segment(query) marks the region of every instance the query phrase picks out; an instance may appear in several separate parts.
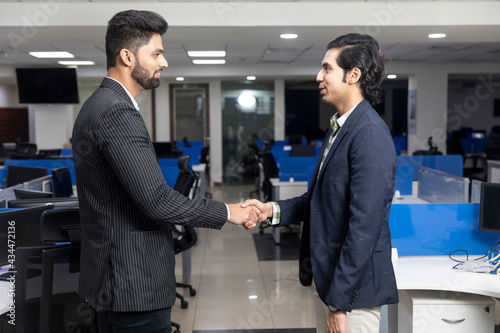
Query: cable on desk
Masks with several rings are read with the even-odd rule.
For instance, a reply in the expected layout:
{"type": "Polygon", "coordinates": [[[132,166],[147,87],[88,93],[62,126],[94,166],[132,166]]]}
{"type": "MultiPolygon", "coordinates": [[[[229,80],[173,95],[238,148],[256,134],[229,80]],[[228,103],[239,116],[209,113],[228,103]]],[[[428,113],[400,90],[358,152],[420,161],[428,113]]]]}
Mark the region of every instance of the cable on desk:
{"type": "Polygon", "coordinates": [[[469,257],[468,252],[465,250],[454,250],[449,254],[449,258],[453,261],[457,262],[459,263],[452,267],[452,269],[457,269],[458,267],[459,266],[463,264],[467,261],[468,261],[469,257]],[[466,260],[458,260],[453,258],[452,255],[456,253],[457,252],[464,252],[466,255],[466,260]]]}

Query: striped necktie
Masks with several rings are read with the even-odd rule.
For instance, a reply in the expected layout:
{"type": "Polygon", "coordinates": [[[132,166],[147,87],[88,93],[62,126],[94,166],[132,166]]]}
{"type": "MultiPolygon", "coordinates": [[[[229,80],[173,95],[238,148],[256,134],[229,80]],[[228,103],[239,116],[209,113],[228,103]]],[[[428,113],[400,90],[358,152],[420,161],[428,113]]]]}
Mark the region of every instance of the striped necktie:
{"type": "Polygon", "coordinates": [[[321,170],[325,159],[328,154],[333,142],[335,137],[339,131],[341,127],[340,126],[337,122],[338,118],[339,118],[338,113],[336,114],[330,118],[330,123],[332,130],[332,132],[330,136],[324,151],[321,161],[320,167],[318,172],[318,176],[321,170]]]}

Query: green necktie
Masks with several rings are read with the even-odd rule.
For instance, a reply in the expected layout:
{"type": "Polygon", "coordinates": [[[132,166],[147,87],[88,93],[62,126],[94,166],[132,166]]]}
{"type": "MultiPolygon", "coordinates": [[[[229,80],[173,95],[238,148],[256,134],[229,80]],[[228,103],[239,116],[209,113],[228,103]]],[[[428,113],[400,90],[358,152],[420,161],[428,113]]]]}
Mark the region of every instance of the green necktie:
{"type": "Polygon", "coordinates": [[[319,176],[319,171],[321,171],[324,161],[329,152],[335,137],[339,131],[341,127],[340,126],[337,122],[338,118],[338,114],[336,114],[330,118],[330,123],[332,128],[332,132],[330,136],[324,151],[318,173],[319,176]]]}

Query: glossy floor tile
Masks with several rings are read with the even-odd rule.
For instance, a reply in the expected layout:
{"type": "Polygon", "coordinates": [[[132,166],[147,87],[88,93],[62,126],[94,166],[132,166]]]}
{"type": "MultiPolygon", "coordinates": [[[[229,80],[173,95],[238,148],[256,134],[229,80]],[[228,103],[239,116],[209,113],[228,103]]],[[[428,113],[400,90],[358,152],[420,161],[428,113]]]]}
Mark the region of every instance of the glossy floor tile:
{"type": "MultiPolygon", "coordinates": [[[[260,235],[258,229],[250,231],[227,223],[221,230],[198,229],[198,243],[190,250],[191,262],[190,282],[196,291],[196,295],[191,298],[187,289],[177,289],[190,304],[182,310],[179,299],[172,310],[172,320],[180,324],[182,333],[242,333],[246,332],[267,333],[311,333],[324,331],[324,327],[318,327],[317,322],[323,325],[325,312],[313,287],[302,287],[298,279],[298,237],[285,230],[283,235],[284,245],[270,244],[270,229],[265,230],[264,235],[260,235]]],[[[245,200],[253,188],[251,184],[225,186],[219,189],[211,189],[213,199],[233,203],[245,200]]],[[[178,282],[183,280],[182,257],[179,253],[176,257],[176,274],[178,282]]]]}

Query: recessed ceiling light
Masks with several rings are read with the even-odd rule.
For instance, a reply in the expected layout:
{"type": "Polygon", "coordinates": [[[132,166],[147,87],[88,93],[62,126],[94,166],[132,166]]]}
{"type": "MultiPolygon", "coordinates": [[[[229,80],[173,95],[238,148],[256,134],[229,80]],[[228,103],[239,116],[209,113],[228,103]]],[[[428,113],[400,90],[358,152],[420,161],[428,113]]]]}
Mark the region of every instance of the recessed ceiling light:
{"type": "Polygon", "coordinates": [[[388,74],[387,77],[389,79],[396,79],[397,77],[397,75],[395,74],[388,74]]]}
{"type": "Polygon", "coordinates": [[[439,38],[445,38],[446,36],[446,34],[442,33],[432,33],[434,34],[430,34],[429,33],[428,38],[434,39],[439,38]]]}
{"type": "Polygon", "coordinates": [[[183,81],[186,79],[183,77],[176,77],[176,80],[179,81],[183,81]]]}
{"type": "Polygon", "coordinates": [[[247,297],[251,300],[256,299],[259,297],[256,295],[251,295],[247,297]]]}
{"type": "Polygon", "coordinates": [[[224,64],[227,62],[223,59],[194,59],[193,62],[195,64],[224,64]]]}
{"type": "Polygon", "coordinates": [[[247,76],[246,79],[250,81],[256,80],[256,76],[247,76]]]}
{"type": "Polygon", "coordinates": [[[298,35],[297,34],[289,33],[284,33],[286,34],[282,34],[281,33],[280,38],[285,39],[294,39],[298,37],[298,35]]]}
{"type": "Polygon", "coordinates": [[[30,55],[33,56],[37,58],[74,58],[74,55],[68,52],[62,51],[58,51],[56,52],[29,52],[30,55]]]}
{"type": "Polygon", "coordinates": [[[225,57],[226,55],[226,51],[188,51],[188,55],[191,57],[225,57]]]}
{"type": "Polygon", "coordinates": [[[75,66],[82,65],[95,65],[95,62],[91,61],[58,61],[58,64],[65,65],[77,65],[75,66]]]}

